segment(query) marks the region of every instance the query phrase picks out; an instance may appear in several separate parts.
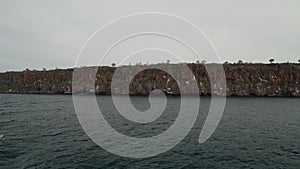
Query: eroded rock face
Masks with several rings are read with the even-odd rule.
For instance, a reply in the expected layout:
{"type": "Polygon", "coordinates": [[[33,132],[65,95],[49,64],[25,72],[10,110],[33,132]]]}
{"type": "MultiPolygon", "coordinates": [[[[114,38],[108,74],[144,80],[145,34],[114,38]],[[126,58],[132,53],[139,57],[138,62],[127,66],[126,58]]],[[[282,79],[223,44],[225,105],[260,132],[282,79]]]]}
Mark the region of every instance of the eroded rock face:
{"type": "MultiPolygon", "coordinates": [[[[199,88],[200,95],[210,95],[212,87],[216,89],[214,94],[219,95],[224,95],[226,89],[226,95],[231,96],[300,96],[300,64],[223,64],[226,77],[227,88],[223,89],[216,84],[211,87],[207,71],[202,64],[188,64],[189,67],[193,73],[199,88]]],[[[73,69],[41,71],[32,71],[14,72],[0,73],[0,93],[34,93],[57,94],[70,94],[72,91],[72,83],[73,69]]],[[[162,89],[165,93],[177,95],[181,93],[178,86],[182,86],[183,93],[188,93],[191,79],[185,79],[190,74],[179,64],[161,64],[160,66],[165,68],[172,72],[176,75],[175,79],[181,79],[178,84],[167,72],[156,69],[150,69],[144,70],[137,74],[130,83],[129,94],[135,94],[146,95],[155,89],[162,89]]],[[[122,70],[118,77],[121,87],[111,90],[111,82],[116,68],[108,67],[103,66],[98,68],[94,67],[86,68],[81,68],[83,73],[80,79],[76,82],[82,84],[80,88],[76,88],[75,92],[103,94],[111,94],[112,91],[117,94],[126,94],[126,88],[121,86],[123,81],[130,81],[130,72],[136,70],[141,70],[148,66],[124,66],[120,68],[122,70]],[[91,89],[83,85],[85,81],[95,79],[95,88],[91,89]],[[89,69],[98,69],[96,76],[83,74],[89,69]]],[[[213,78],[220,78],[220,72],[213,72],[213,78]]]]}

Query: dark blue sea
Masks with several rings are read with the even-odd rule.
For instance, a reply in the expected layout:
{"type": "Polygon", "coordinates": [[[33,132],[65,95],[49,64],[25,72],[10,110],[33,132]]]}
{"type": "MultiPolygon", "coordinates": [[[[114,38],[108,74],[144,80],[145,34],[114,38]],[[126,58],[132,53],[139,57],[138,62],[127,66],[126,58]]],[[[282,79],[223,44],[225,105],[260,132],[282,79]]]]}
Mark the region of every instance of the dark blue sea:
{"type": "MultiPolygon", "coordinates": [[[[193,128],[183,141],[172,149],[157,156],[141,159],[135,159],[122,157],[109,153],[97,145],[86,135],[77,118],[71,95],[20,95],[0,94],[0,169],[11,168],[295,168],[300,169],[300,98],[232,97],[227,98],[226,106],[220,123],[214,134],[203,145],[197,142],[210,105],[210,97],[201,97],[201,101],[198,118],[193,128]]],[[[108,122],[119,132],[132,137],[147,137],[159,134],[168,128],[176,118],[180,103],[180,97],[168,96],[167,111],[152,124],[128,124],[117,112],[110,96],[97,96],[98,105],[103,111],[108,122]]],[[[149,108],[148,97],[140,96],[135,96],[130,98],[132,103],[138,110],[145,110],[149,108]]],[[[117,144],[113,146],[123,146],[117,144]]]]}

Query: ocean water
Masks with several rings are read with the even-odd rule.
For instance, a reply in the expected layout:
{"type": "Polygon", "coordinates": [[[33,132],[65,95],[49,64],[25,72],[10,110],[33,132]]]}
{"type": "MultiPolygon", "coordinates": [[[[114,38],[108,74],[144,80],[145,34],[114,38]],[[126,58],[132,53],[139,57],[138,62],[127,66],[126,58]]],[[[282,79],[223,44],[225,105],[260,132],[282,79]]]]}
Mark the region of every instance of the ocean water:
{"type": "MultiPolygon", "coordinates": [[[[99,147],[86,135],[78,121],[73,105],[72,96],[68,95],[18,95],[0,94],[0,168],[121,168],[300,168],[300,98],[258,98],[254,97],[244,98],[227,98],[226,108],[220,123],[212,137],[203,144],[198,144],[198,138],[210,104],[210,97],[201,97],[201,104],[197,120],[193,128],[184,140],[172,149],[160,155],[143,159],[134,159],[122,157],[112,154],[99,147]]],[[[142,125],[133,123],[120,116],[114,107],[110,96],[97,96],[98,103],[107,121],[119,132],[134,137],[148,137],[156,135],[167,129],[175,120],[179,109],[180,97],[168,96],[167,108],[160,118],[151,123],[142,125]]],[[[131,102],[140,110],[146,110],[150,105],[147,97],[137,96],[131,98],[131,102]]],[[[117,144],[114,146],[123,146],[117,144]]]]}

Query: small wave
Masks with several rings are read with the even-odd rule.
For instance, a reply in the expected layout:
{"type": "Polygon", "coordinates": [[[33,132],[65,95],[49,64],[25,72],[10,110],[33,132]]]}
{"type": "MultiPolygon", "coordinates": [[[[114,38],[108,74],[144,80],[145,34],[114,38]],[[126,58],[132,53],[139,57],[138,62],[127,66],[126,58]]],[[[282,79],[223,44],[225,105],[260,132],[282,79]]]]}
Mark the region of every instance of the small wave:
{"type": "Polygon", "coordinates": [[[6,120],[4,119],[2,120],[1,118],[0,123],[5,123],[14,122],[15,120],[14,119],[10,119],[6,120]]]}

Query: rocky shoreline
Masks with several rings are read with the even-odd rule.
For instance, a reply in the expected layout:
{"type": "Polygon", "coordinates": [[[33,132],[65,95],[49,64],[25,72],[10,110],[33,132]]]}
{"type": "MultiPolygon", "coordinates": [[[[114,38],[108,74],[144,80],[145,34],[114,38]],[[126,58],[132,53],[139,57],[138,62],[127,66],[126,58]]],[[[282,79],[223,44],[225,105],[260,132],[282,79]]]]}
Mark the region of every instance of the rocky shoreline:
{"type": "MultiPolygon", "coordinates": [[[[282,63],[280,64],[223,64],[225,73],[227,86],[226,93],[227,96],[243,96],[286,97],[300,97],[300,64],[290,63],[282,63]]],[[[72,79],[74,69],[57,69],[55,70],[32,71],[28,70],[20,72],[12,72],[0,73],[0,93],[38,94],[72,94],[72,79]]],[[[129,95],[148,95],[153,89],[160,89],[169,95],[180,95],[180,91],[177,82],[167,73],[157,69],[149,69],[139,72],[130,83],[129,95]]],[[[95,79],[95,87],[93,90],[83,87],[75,90],[84,93],[93,93],[105,95],[111,94],[111,83],[116,67],[101,66],[100,68],[92,67],[80,68],[84,70],[93,69],[98,69],[95,79]]],[[[198,84],[199,89],[199,93],[191,93],[189,94],[211,95],[211,88],[208,75],[203,64],[187,64],[193,73],[194,77],[198,84]]],[[[171,71],[180,77],[185,77],[187,72],[183,70],[181,64],[161,64],[159,65],[171,71]]],[[[119,68],[125,71],[120,80],[130,80],[127,72],[134,69],[141,69],[142,66],[123,66],[119,68]]],[[[217,92],[213,95],[223,95],[226,90],[217,87],[217,92]]],[[[125,89],[121,88],[112,90],[117,94],[124,94],[125,89]]],[[[93,77],[88,76],[84,76],[79,80],[83,82],[93,77]]],[[[187,89],[189,84],[181,81],[180,85],[184,84],[187,89]]],[[[219,76],[217,71],[214,76],[219,76]]]]}

